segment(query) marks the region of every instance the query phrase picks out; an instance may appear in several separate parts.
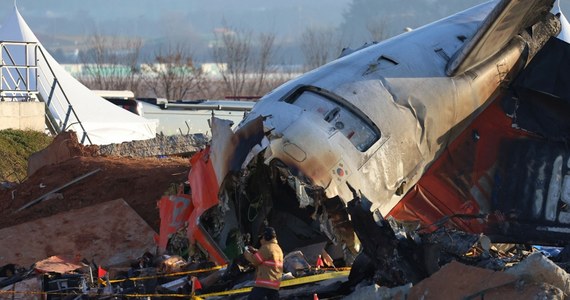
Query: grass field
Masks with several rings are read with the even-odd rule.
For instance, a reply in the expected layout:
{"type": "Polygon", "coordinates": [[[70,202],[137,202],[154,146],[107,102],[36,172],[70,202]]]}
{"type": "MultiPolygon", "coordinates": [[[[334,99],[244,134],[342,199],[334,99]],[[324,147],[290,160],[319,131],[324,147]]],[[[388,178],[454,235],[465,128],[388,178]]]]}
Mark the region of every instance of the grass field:
{"type": "Polygon", "coordinates": [[[27,177],[27,161],[29,156],[33,153],[43,149],[49,145],[53,138],[41,132],[6,129],[7,130],[0,130],[0,181],[21,182],[27,177]]]}

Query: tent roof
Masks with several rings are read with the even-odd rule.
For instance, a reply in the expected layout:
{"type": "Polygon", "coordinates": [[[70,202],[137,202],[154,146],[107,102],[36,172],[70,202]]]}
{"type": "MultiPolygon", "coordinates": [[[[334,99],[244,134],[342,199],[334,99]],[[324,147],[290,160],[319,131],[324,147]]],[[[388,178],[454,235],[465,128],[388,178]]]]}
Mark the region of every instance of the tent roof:
{"type": "MultiPolygon", "coordinates": [[[[0,29],[0,41],[36,42],[39,49],[37,56],[38,61],[37,80],[37,88],[41,97],[45,102],[52,95],[49,107],[50,112],[57,122],[61,124],[65,123],[67,128],[78,132],[78,137],[82,136],[83,131],[81,124],[85,130],[91,143],[101,145],[136,140],[142,140],[154,138],[156,134],[157,121],[143,118],[109,102],[98,96],[66,72],[45,49],[31,30],[15,6],[14,12],[8,16],[0,29]],[[70,114],[69,120],[65,122],[70,103],[76,114],[70,114]],[[53,90],[54,78],[59,83],[59,87],[53,90]]],[[[26,55],[31,55],[33,51],[26,52],[22,51],[13,51],[16,56],[16,61],[23,61],[26,55]]]]}

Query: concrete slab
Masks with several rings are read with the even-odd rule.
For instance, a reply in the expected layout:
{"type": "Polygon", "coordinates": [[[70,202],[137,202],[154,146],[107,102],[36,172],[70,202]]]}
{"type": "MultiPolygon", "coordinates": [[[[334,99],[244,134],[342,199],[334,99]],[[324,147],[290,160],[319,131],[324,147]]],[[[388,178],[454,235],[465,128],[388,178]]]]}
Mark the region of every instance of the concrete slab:
{"type": "Polygon", "coordinates": [[[9,128],[25,130],[27,129],[39,131],[45,131],[45,103],[41,102],[0,102],[0,130],[9,128]]]}
{"type": "Polygon", "coordinates": [[[125,264],[139,257],[146,251],[153,252],[155,245],[153,237],[155,233],[141,217],[122,199],[118,199],[88,207],[63,213],[0,230],[0,265],[12,263],[27,267],[36,262],[54,255],[63,255],[91,259],[104,266],[112,266],[125,264]]]}

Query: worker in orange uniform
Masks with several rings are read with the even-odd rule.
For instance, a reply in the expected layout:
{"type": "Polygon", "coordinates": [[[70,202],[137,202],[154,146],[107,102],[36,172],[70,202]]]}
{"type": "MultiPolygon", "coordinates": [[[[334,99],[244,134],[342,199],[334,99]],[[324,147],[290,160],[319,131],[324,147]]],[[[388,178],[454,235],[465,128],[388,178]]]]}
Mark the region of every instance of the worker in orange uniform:
{"type": "Polygon", "coordinates": [[[279,299],[279,295],[278,291],[280,287],[280,283],[283,271],[283,253],[277,241],[274,228],[270,227],[266,227],[260,237],[261,246],[259,250],[256,249],[250,246],[247,246],[244,255],[246,259],[256,266],[256,275],[254,287],[249,295],[248,299],[279,299]]]}

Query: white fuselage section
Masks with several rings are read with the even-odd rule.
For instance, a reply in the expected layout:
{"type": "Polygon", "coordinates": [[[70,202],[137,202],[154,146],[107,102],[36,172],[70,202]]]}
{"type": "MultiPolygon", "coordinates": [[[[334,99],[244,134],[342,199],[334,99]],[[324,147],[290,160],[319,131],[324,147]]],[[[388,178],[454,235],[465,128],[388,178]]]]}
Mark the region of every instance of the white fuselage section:
{"type": "Polygon", "coordinates": [[[269,116],[264,122],[266,131],[271,130],[269,148],[266,152],[267,161],[278,159],[307,178],[313,184],[324,187],[328,197],[339,196],[346,202],[353,198],[347,187],[347,182],[373,202],[372,210],[377,209],[384,214],[388,213],[408,190],[414,185],[439,154],[496,95],[501,84],[512,70],[520,67],[520,57],[525,45],[517,39],[499,53],[466,73],[453,77],[446,76],[445,70],[451,56],[472,36],[495,3],[491,2],[355,52],[330,63],[283,85],[261,99],[241,125],[258,116],[269,116]],[[287,100],[288,95],[300,86],[319,87],[345,100],[316,107],[287,100]],[[368,138],[345,130],[351,121],[354,128],[365,128],[360,122],[371,122],[380,131],[377,138],[370,146],[355,140],[368,138]],[[346,107],[353,112],[352,117],[339,122],[345,110],[335,110],[335,106],[346,107]]]}

